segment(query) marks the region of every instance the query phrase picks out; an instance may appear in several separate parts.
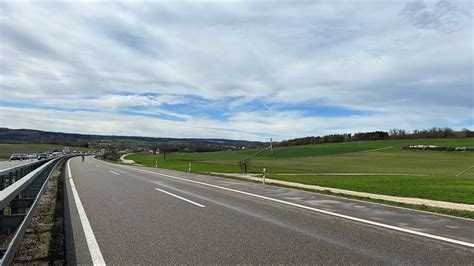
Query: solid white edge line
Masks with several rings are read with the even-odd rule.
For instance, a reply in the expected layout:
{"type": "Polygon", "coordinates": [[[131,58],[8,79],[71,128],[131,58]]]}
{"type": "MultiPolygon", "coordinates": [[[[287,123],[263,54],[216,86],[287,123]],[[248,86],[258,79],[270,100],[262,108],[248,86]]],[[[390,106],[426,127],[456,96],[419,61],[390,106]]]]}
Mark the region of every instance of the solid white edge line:
{"type": "Polygon", "coordinates": [[[116,175],[121,175],[118,173],[110,170],[108,171],[116,175]]]}
{"type": "Polygon", "coordinates": [[[157,188],[154,189],[170,195],[182,200],[186,201],[190,203],[198,206],[204,208],[205,206],[203,205],[190,200],[174,194],[164,190],[157,188]]]}
{"type": "Polygon", "coordinates": [[[443,241],[469,247],[474,248],[474,243],[453,239],[446,237],[431,234],[417,231],[381,223],[368,220],[364,219],[336,213],[299,204],[277,199],[246,192],[233,189],[210,184],[202,182],[160,173],[139,169],[132,167],[124,166],[120,166],[122,167],[135,170],[144,172],[176,179],[180,180],[212,187],[234,192],[263,199],[309,210],[329,215],[346,219],[380,227],[394,230],[415,235],[443,241]]]}
{"type": "Polygon", "coordinates": [[[69,176],[69,180],[74,199],[79,216],[83,229],[90,254],[94,265],[105,265],[105,262],[90,224],[82,204],[76,188],[73,180],[70,168],[70,158],[67,163],[68,172],[69,176]]]}
{"type": "Polygon", "coordinates": [[[72,176],[70,168],[70,158],[67,163],[68,177],[71,178],[72,178],[72,176]]]}

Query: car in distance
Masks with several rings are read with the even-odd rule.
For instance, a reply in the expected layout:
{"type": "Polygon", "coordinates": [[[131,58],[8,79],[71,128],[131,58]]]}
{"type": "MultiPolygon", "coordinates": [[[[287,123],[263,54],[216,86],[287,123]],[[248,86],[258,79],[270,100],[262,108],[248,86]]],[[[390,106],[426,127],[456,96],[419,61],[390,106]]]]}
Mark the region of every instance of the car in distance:
{"type": "Polygon", "coordinates": [[[20,154],[12,154],[9,159],[10,161],[15,160],[22,160],[22,155],[20,154]]]}
{"type": "Polygon", "coordinates": [[[39,154],[37,159],[39,160],[46,159],[47,159],[47,155],[48,154],[43,153],[39,154]]]}

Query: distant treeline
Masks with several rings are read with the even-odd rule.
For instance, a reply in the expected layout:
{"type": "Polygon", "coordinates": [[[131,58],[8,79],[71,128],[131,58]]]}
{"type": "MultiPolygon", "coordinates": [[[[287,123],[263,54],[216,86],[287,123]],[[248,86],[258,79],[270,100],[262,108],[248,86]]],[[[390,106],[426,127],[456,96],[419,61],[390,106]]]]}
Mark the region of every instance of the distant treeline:
{"type": "Polygon", "coordinates": [[[65,146],[89,147],[89,142],[87,141],[91,138],[84,138],[77,134],[69,134],[53,132],[48,132],[33,130],[25,129],[15,130],[17,129],[0,128],[0,142],[4,143],[8,143],[35,144],[51,144],[65,146]]]}
{"type": "Polygon", "coordinates": [[[254,141],[219,139],[174,138],[160,138],[150,137],[128,136],[98,135],[79,134],[56,132],[52,132],[28,129],[18,129],[0,128],[0,143],[36,144],[52,144],[64,146],[95,147],[115,147],[120,149],[129,148],[136,148],[138,147],[147,148],[154,143],[161,142],[166,142],[172,144],[179,151],[185,150],[194,151],[211,151],[227,149],[235,149],[243,147],[249,148],[256,147],[263,145],[265,143],[254,141]]]}
{"type": "Polygon", "coordinates": [[[297,145],[318,144],[340,142],[342,142],[376,140],[401,139],[412,139],[435,138],[465,138],[474,137],[474,131],[463,129],[460,131],[455,131],[450,128],[439,128],[435,127],[431,129],[408,131],[400,129],[393,129],[388,132],[380,131],[350,134],[351,133],[341,134],[334,134],[323,136],[311,136],[282,141],[276,145],[281,146],[292,146],[297,145]]]}
{"type": "MultiPolygon", "coordinates": [[[[150,145],[150,150],[156,153],[157,151],[164,152],[210,152],[226,150],[233,149],[241,149],[240,147],[224,145],[225,144],[205,143],[190,143],[162,142],[158,142],[150,145]]],[[[247,144],[244,148],[249,149],[257,148],[262,146],[260,143],[259,145],[253,144],[247,144]]]]}

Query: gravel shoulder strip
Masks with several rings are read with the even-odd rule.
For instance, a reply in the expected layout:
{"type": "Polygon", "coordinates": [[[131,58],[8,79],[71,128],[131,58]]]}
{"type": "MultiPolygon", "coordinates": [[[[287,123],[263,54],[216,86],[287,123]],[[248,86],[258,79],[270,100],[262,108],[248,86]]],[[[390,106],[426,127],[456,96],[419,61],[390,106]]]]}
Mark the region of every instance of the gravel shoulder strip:
{"type": "MultiPolygon", "coordinates": [[[[292,182],[278,180],[266,178],[265,181],[268,184],[272,184],[281,185],[289,187],[306,189],[320,191],[327,191],[338,194],[343,194],[360,197],[365,197],[369,198],[382,200],[408,204],[423,205],[431,207],[457,210],[470,211],[474,211],[474,205],[439,201],[425,199],[415,198],[410,198],[384,195],[340,189],[313,185],[309,185],[292,182]]],[[[244,179],[256,182],[261,182],[263,178],[250,174],[226,173],[212,173],[210,174],[221,175],[231,177],[235,177],[244,179]]]]}

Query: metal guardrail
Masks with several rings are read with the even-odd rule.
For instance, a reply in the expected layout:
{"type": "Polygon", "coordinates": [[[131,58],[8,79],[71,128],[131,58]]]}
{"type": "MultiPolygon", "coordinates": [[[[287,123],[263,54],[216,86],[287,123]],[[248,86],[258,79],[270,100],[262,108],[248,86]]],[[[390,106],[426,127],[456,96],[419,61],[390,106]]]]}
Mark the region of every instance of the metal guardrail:
{"type": "Polygon", "coordinates": [[[54,158],[50,158],[50,159],[39,160],[12,167],[5,169],[0,170],[0,191],[2,190],[16,181],[20,179],[27,174],[36,169],[45,163],[53,159],[54,158]]]}
{"type": "Polygon", "coordinates": [[[63,159],[67,159],[73,156],[65,156],[47,160],[39,161],[29,164],[19,166],[0,171],[0,177],[3,184],[8,184],[8,186],[4,186],[0,193],[0,234],[13,232],[13,236],[9,242],[8,247],[0,247],[0,265],[10,265],[12,262],[25,232],[32,219],[41,198],[46,189],[48,181],[56,165],[63,159]],[[6,182],[5,176],[10,179],[6,182]],[[8,208],[11,213],[6,213],[8,208]],[[15,182],[11,182],[13,177],[15,182]],[[22,177],[20,173],[24,174],[22,177]]]}

